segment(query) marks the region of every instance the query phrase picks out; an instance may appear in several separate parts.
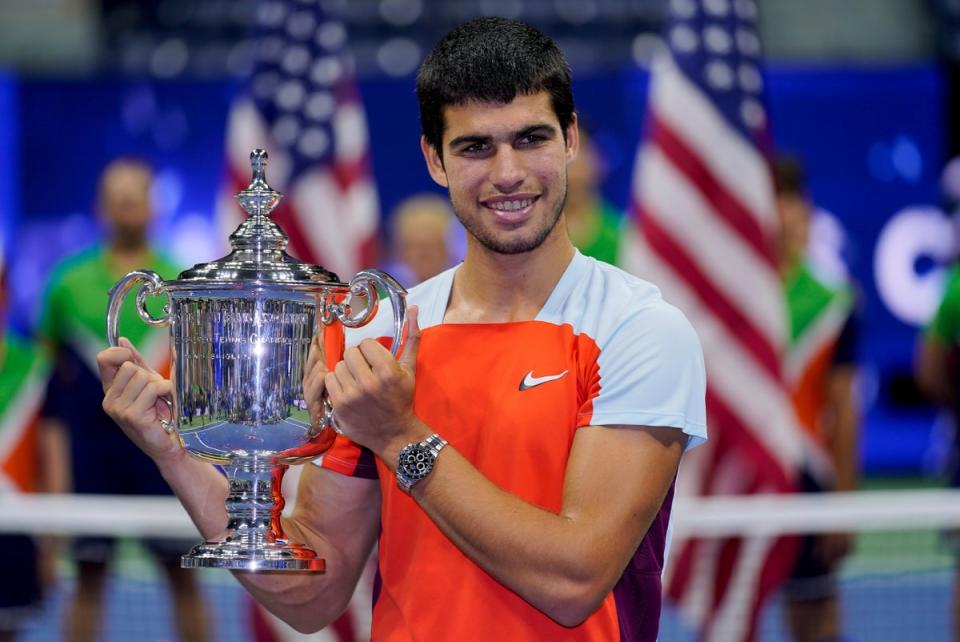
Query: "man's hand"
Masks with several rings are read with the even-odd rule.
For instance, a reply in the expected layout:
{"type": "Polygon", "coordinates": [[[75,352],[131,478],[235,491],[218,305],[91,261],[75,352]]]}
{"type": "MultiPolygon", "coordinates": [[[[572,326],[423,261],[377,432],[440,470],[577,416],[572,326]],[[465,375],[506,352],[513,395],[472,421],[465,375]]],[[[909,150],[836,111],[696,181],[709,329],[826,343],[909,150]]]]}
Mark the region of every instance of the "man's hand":
{"type": "Polygon", "coordinates": [[[817,538],[815,546],[815,554],[821,563],[831,568],[835,566],[852,552],[854,541],[854,535],[851,533],[825,533],[817,538]]]}
{"type": "Polygon", "coordinates": [[[368,339],[346,350],[343,359],[332,372],[325,374],[325,384],[342,431],[355,442],[367,447],[389,464],[395,460],[400,448],[407,443],[425,438],[432,432],[414,415],[413,406],[416,361],[420,338],[420,329],[417,321],[418,309],[414,305],[407,310],[406,340],[399,358],[394,358],[386,348],[376,341],[368,339]]]}
{"type": "Polygon", "coordinates": [[[329,371],[326,365],[326,358],[322,338],[322,333],[318,332],[313,336],[304,370],[303,390],[304,396],[313,426],[319,426],[323,419],[323,405],[325,386],[325,377],[329,371]]]}
{"type": "Polygon", "coordinates": [[[181,456],[184,452],[176,437],[166,432],[160,422],[161,418],[172,419],[163,397],[169,397],[172,393],[171,381],[165,379],[147,366],[142,357],[127,339],[121,337],[120,346],[108,348],[98,354],[97,360],[105,395],[102,406],[107,413],[142,451],[157,462],[181,456]]]}

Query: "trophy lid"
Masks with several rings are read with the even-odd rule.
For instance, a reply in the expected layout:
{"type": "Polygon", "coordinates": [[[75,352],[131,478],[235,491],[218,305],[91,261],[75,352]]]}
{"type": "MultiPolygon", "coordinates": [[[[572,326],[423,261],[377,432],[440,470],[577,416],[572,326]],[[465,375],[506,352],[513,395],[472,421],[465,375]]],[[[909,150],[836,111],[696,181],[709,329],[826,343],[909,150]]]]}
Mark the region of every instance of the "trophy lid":
{"type": "Polygon", "coordinates": [[[320,266],[300,261],[285,252],[289,237],[269,216],[282,198],[282,194],[272,189],[267,183],[265,177],[268,155],[265,150],[255,149],[250,155],[252,170],[252,181],[248,187],[235,195],[236,199],[249,216],[229,237],[232,250],[227,256],[212,262],[198,264],[180,274],[177,282],[192,286],[204,284],[236,286],[251,282],[258,285],[283,284],[315,284],[319,282],[339,282],[337,275],[320,266]]]}

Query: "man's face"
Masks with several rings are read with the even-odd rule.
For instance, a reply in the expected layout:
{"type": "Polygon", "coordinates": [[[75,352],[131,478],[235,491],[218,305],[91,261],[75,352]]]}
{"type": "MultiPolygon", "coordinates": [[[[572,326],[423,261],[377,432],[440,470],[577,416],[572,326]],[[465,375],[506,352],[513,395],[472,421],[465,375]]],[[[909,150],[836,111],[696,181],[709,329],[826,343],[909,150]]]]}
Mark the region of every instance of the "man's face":
{"type": "Polygon", "coordinates": [[[151,178],[150,173],[143,168],[132,164],[120,164],[109,169],[102,186],[100,208],[106,222],[113,231],[120,235],[140,236],[145,234],[151,218],[150,196],[151,178]]]}
{"type": "Polygon", "coordinates": [[[547,91],[532,95],[519,95],[508,104],[474,102],[446,108],[442,162],[437,151],[423,140],[421,144],[431,175],[437,183],[448,188],[453,208],[469,234],[471,243],[476,242],[488,250],[500,254],[517,254],[536,250],[557,227],[566,195],[566,167],[576,154],[578,139],[575,121],[569,126],[565,140],[547,91]]]}
{"type": "Polygon", "coordinates": [[[782,261],[793,262],[802,259],[806,252],[809,229],[809,212],[810,206],[806,199],[801,196],[792,194],[779,194],[777,198],[777,207],[780,225],[778,242],[779,243],[778,253],[782,261]]]}

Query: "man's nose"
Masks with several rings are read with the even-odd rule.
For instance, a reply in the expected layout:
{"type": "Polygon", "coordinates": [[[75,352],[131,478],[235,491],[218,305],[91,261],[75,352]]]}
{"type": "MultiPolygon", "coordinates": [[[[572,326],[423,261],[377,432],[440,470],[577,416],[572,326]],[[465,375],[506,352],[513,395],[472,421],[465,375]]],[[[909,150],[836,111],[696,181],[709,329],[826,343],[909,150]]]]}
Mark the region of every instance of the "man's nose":
{"type": "Polygon", "coordinates": [[[508,193],[516,189],[524,182],[525,172],[519,153],[511,147],[499,149],[493,159],[493,165],[491,173],[491,181],[498,190],[508,193]]]}

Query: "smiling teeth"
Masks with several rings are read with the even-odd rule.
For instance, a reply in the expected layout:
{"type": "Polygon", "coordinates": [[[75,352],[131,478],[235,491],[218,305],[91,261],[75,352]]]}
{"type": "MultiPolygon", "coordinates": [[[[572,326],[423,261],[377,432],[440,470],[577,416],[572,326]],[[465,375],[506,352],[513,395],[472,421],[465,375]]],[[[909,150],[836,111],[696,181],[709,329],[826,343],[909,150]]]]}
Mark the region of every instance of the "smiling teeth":
{"type": "Polygon", "coordinates": [[[523,200],[518,200],[490,203],[490,208],[503,211],[514,211],[522,209],[530,205],[534,201],[531,199],[527,199],[523,200]]]}

